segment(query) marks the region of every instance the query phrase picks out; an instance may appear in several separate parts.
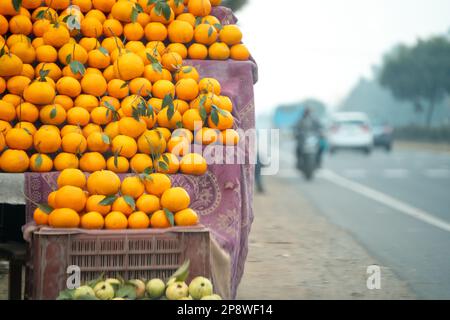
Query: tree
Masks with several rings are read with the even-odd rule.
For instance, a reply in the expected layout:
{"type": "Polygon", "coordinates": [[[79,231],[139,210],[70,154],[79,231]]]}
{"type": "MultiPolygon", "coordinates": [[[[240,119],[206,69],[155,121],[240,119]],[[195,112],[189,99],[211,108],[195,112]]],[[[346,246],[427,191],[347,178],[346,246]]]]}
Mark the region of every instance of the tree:
{"type": "Polygon", "coordinates": [[[224,0],[221,5],[231,8],[234,11],[236,11],[240,9],[247,4],[248,0],[224,0]]]}
{"type": "Polygon", "coordinates": [[[382,86],[390,90],[397,99],[413,102],[417,110],[422,110],[425,103],[427,107],[426,126],[431,127],[433,114],[436,104],[443,100],[446,94],[450,93],[450,41],[444,37],[439,36],[431,38],[427,40],[419,40],[416,45],[410,47],[403,45],[397,47],[390,53],[386,55],[379,76],[379,81],[382,86]]]}

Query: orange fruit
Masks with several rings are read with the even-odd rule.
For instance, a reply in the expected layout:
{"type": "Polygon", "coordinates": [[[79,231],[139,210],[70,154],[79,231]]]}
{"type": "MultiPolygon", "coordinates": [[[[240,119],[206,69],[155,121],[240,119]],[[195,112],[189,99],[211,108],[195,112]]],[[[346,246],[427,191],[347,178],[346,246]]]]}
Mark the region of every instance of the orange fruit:
{"type": "Polygon", "coordinates": [[[117,1],[111,8],[111,16],[118,20],[122,22],[131,22],[132,13],[134,5],[134,3],[130,1],[117,1]]]}
{"type": "Polygon", "coordinates": [[[187,43],[191,42],[194,36],[194,29],[192,25],[185,21],[179,20],[173,20],[168,27],[168,34],[169,38],[172,43],[187,43]]]}
{"type": "Polygon", "coordinates": [[[164,192],[170,188],[171,188],[171,182],[170,178],[166,175],[161,173],[154,173],[149,175],[149,179],[145,179],[144,182],[145,188],[148,193],[157,197],[161,197],[164,192]]]}
{"type": "Polygon", "coordinates": [[[101,154],[97,152],[90,152],[83,154],[79,162],[80,169],[86,172],[93,172],[102,170],[106,169],[106,162],[102,154],[101,154]]]}
{"type": "Polygon", "coordinates": [[[62,128],[60,132],[62,138],[63,137],[70,133],[77,133],[82,134],[82,129],[79,127],[75,125],[66,124],[63,128],[62,128]]]}
{"type": "Polygon", "coordinates": [[[10,48],[10,53],[15,55],[21,59],[24,64],[29,64],[34,62],[36,57],[36,52],[34,48],[31,44],[32,43],[24,42],[19,42],[15,44],[10,48]]]}
{"type": "Polygon", "coordinates": [[[143,194],[137,199],[136,204],[138,210],[143,212],[147,214],[150,214],[161,209],[160,203],[160,199],[157,196],[153,195],[143,194]]]}
{"type": "Polygon", "coordinates": [[[113,153],[116,153],[129,159],[133,157],[137,152],[137,145],[136,141],[132,138],[128,136],[122,135],[117,135],[112,141],[112,149],[113,153]]]}
{"type": "Polygon", "coordinates": [[[152,85],[151,83],[148,79],[141,77],[140,78],[136,78],[130,81],[129,86],[131,93],[135,95],[139,94],[143,97],[147,97],[147,96],[151,95],[152,89],[152,85]]]}
{"type": "Polygon", "coordinates": [[[23,97],[25,101],[35,104],[42,105],[48,104],[52,103],[56,95],[55,89],[47,82],[35,81],[25,88],[23,93],[23,97]]]}
{"type": "Polygon", "coordinates": [[[48,219],[49,215],[45,212],[40,209],[41,208],[36,208],[34,212],[33,213],[33,218],[36,224],[39,225],[48,225],[48,219]]]}
{"type": "Polygon", "coordinates": [[[60,174],[57,179],[57,182],[58,188],[62,188],[64,186],[72,186],[77,187],[83,189],[86,185],[86,177],[84,173],[80,170],[76,169],[64,169],[60,174]]]}
{"type": "Polygon", "coordinates": [[[78,61],[84,64],[87,62],[88,57],[88,53],[86,49],[82,46],[76,43],[67,43],[59,49],[58,53],[58,57],[61,64],[66,65],[67,65],[72,61],[78,61]]]}
{"type": "Polygon", "coordinates": [[[102,25],[105,20],[106,22],[106,17],[104,13],[102,11],[95,9],[91,9],[85,16],[85,18],[94,18],[98,20],[102,25]]]}
{"type": "Polygon", "coordinates": [[[126,195],[130,196],[135,199],[139,198],[144,192],[145,191],[145,187],[143,183],[138,176],[133,176],[125,178],[122,182],[121,187],[121,194],[125,196],[126,195]]]}
{"type": "Polygon", "coordinates": [[[145,171],[146,169],[151,168],[152,168],[153,164],[151,157],[149,155],[140,153],[141,154],[136,154],[130,161],[131,170],[137,173],[141,173],[145,171]]]}
{"type": "Polygon", "coordinates": [[[59,132],[56,131],[49,128],[41,128],[34,134],[34,146],[36,150],[40,153],[45,153],[47,154],[56,152],[60,148],[61,144],[61,138],[59,132]]]}
{"type": "MultiPolygon", "coordinates": [[[[6,82],[1,76],[0,78],[0,94],[4,93],[6,89],[6,82]]],[[[33,70],[33,77],[34,75],[34,68],[33,70]]]]}
{"type": "Polygon", "coordinates": [[[131,214],[128,218],[128,227],[131,229],[145,229],[149,228],[150,224],[150,218],[148,217],[146,213],[139,211],[131,214]]]}
{"type": "Polygon", "coordinates": [[[42,123],[52,125],[61,125],[66,119],[66,111],[61,105],[55,104],[52,105],[47,105],[43,107],[40,111],[40,119],[42,123]]]}
{"type": "Polygon", "coordinates": [[[121,183],[120,179],[117,174],[109,170],[103,170],[101,171],[94,172],[87,178],[87,189],[91,195],[103,195],[108,196],[117,194],[120,188],[121,183]]]}
{"type": "Polygon", "coordinates": [[[74,107],[68,111],[67,112],[67,123],[72,124],[70,125],[84,126],[88,124],[90,119],[90,115],[88,111],[85,109],[81,107],[74,107]]]}
{"type": "Polygon", "coordinates": [[[6,121],[10,122],[14,120],[16,117],[16,110],[13,104],[9,102],[2,100],[0,100],[0,119],[6,121]]]}
{"type": "Polygon", "coordinates": [[[137,22],[143,27],[141,28],[145,28],[145,26],[149,24],[151,20],[150,15],[144,12],[140,12],[137,17],[137,22]]]}
{"type": "Polygon", "coordinates": [[[89,212],[93,212],[91,211],[97,212],[104,216],[106,216],[111,210],[111,205],[105,205],[99,204],[107,197],[103,195],[92,195],[87,199],[86,206],[86,211],[89,212]]]}
{"type": "Polygon", "coordinates": [[[177,156],[171,153],[164,153],[156,160],[155,161],[154,165],[157,171],[157,172],[161,173],[170,174],[175,174],[178,172],[179,168],[179,161],[177,156]]]}
{"type": "Polygon", "coordinates": [[[61,171],[65,169],[71,168],[75,169],[79,167],[79,161],[76,155],[75,154],[65,153],[58,153],[54,160],[54,166],[57,171],[61,171]]]}
{"type": "Polygon", "coordinates": [[[86,37],[99,38],[102,36],[103,32],[103,27],[102,22],[101,22],[97,19],[93,17],[85,17],[81,22],[81,33],[86,37]]]}
{"type": "Polygon", "coordinates": [[[21,102],[22,101],[20,96],[11,94],[5,94],[0,102],[3,101],[9,103],[10,103],[15,107],[17,107],[21,102]]]}
{"type": "Polygon", "coordinates": [[[108,135],[111,140],[115,138],[118,134],[119,136],[119,130],[118,121],[115,121],[110,123],[105,127],[104,132],[104,133],[108,135]]]}
{"type": "Polygon", "coordinates": [[[126,43],[125,48],[130,51],[134,53],[137,53],[142,50],[145,50],[146,48],[143,42],[134,40],[126,43]]]}
{"type": "Polygon", "coordinates": [[[192,79],[196,81],[197,83],[199,80],[199,74],[196,68],[191,66],[182,66],[178,71],[175,76],[175,80],[178,81],[182,79],[192,79]]]}
{"type": "Polygon", "coordinates": [[[136,41],[141,40],[144,36],[144,30],[140,23],[138,22],[131,22],[133,23],[129,23],[124,26],[124,34],[129,41],[136,41]]]}
{"type": "Polygon", "coordinates": [[[59,94],[68,96],[72,98],[74,98],[81,94],[81,86],[79,82],[75,79],[71,77],[66,76],[61,78],[56,82],[56,88],[59,94]]]}
{"type": "Polygon", "coordinates": [[[165,80],[158,80],[153,84],[152,91],[153,96],[160,99],[164,99],[166,95],[171,95],[172,97],[175,96],[175,86],[171,81],[165,80]]]}
{"type": "Polygon", "coordinates": [[[0,35],[4,35],[8,32],[9,24],[8,26],[8,21],[4,16],[0,14],[0,35]]]}
{"type": "Polygon", "coordinates": [[[194,210],[190,209],[186,209],[175,213],[174,217],[175,223],[178,226],[194,226],[198,224],[199,223],[199,219],[198,215],[194,210]]]}
{"type": "Polygon", "coordinates": [[[188,12],[184,12],[186,13],[182,13],[176,17],[176,20],[179,20],[187,22],[193,27],[195,27],[196,23],[196,17],[192,14],[188,12]]]}
{"type": "Polygon", "coordinates": [[[162,210],[158,210],[152,214],[150,221],[151,225],[152,228],[159,229],[169,228],[172,226],[169,219],[167,218],[166,213],[162,210]]]}
{"type": "Polygon", "coordinates": [[[161,63],[164,67],[165,68],[170,71],[173,72],[177,70],[182,66],[183,60],[181,56],[176,52],[170,52],[162,55],[162,58],[161,63]]]}
{"type": "Polygon", "coordinates": [[[156,69],[155,69],[153,64],[149,64],[144,67],[144,74],[143,76],[152,83],[154,83],[158,81],[158,80],[162,80],[164,77],[163,72],[156,69]]]}
{"type": "Polygon", "coordinates": [[[119,133],[122,135],[134,138],[136,139],[144,133],[147,128],[145,121],[144,122],[141,118],[138,122],[135,118],[131,117],[124,117],[120,119],[119,124],[119,133]]]}
{"type": "Polygon", "coordinates": [[[123,196],[119,197],[113,202],[112,207],[112,211],[117,211],[122,213],[126,215],[127,216],[131,215],[134,211],[135,208],[128,203],[127,202],[123,196]]]}
{"type": "Polygon", "coordinates": [[[218,134],[216,130],[209,128],[201,128],[203,129],[199,130],[195,136],[195,142],[198,144],[209,145],[215,143],[218,139],[218,134]]]}
{"type": "Polygon", "coordinates": [[[28,17],[24,15],[17,15],[12,17],[11,17],[9,21],[9,31],[13,34],[19,34],[28,35],[32,32],[33,28],[33,25],[29,17],[28,17]]]}
{"type": "Polygon", "coordinates": [[[158,131],[154,130],[147,130],[140,136],[137,142],[139,150],[139,152],[146,154],[158,154],[163,153],[166,149],[166,141],[158,131]]]}
{"type": "Polygon", "coordinates": [[[83,229],[98,230],[103,229],[105,222],[103,216],[98,212],[91,211],[81,216],[81,226],[83,229]]]}
{"type": "Polygon", "coordinates": [[[108,53],[106,51],[106,54],[99,49],[93,49],[95,50],[91,50],[88,54],[88,63],[89,67],[91,67],[99,69],[103,69],[107,68],[110,64],[110,57],[108,53]]]}
{"type": "Polygon", "coordinates": [[[221,131],[221,133],[219,135],[219,142],[224,145],[229,145],[229,146],[238,144],[240,140],[240,137],[238,133],[233,129],[228,129],[221,131]]]}
{"type": "Polygon", "coordinates": [[[191,153],[186,155],[181,159],[180,164],[180,169],[181,173],[185,174],[194,175],[202,175],[206,173],[207,169],[207,164],[206,160],[202,155],[194,153],[191,153]]]}
{"type": "Polygon", "coordinates": [[[99,47],[100,47],[100,43],[98,39],[96,38],[91,38],[85,37],[81,39],[80,39],[78,43],[80,46],[84,48],[87,53],[99,47]]]}
{"type": "Polygon", "coordinates": [[[55,200],[56,208],[67,208],[72,209],[78,212],[84,210],[86,202],[86,194],[81,188],[73,186],[66,185],[58,189],[55,196],[55,200]]]}
{"type": "Polygon", "coordinates": [[[29,165],[29,160],[28,156],[24,150],[20,150],[6,149],[0,157],[0,169],[5,172],[14,173],[19,173],[24,172],[28,169],[29,165]]]}
{"type": "MultiPolygon", "coordinates": [[[[4,135],[12,128],[11,124],[9,122],[2,120],[0,120],[0,133],[2,133],[4,135]]],[[[4,140],[4,136],[3,137],[4,140]]]]}
{"type": "Polygon", "coordinates": [[[126,216],[121,212],[114,211],[110,213],[105,217],[105,228],[111,230],[120,230],[127,229],[128,225],[128,220],[126,216]]]}
{"type": "Polygon", "coordinates": [[[53,191],[49,193],[47,198],[47,202],[50,207],[55,208],[56,206],[55,202],[55,198],[57,190],[56,190],[54,191],[53,191]]]}
{"type": "Polygon", "coordinates": [[[150,14],[150,18],[152,22],[159,22],[164,24],[167,25],[169,24],[174,20],[175,16],[174,12],[172,8],[170,8],[170,14],[169,18],[166,18],[166,16],[163,12],[159,13],[156,9],[155,7],[151,9],[150,14]]]}
{"type": "Polygon", "coordinates": [[[26,102],[24,102],[19,104],[16,108],[17,120],[21,121],[25,121],[33,123],[37,121],[39,117],[39,112],[38,108],[34,105],[30,103],[26,102]]]}
{"type": "Polygon", "coordinates": [[[176,84],[176,94],[178,98],[183,100],[190,101],[198,97],[199,92],[199,88],[197,83],[195,80],[191,79],[187,78],[189,79],[180,79],[176,84]]]}
{"type": "Polygon", "coordinates": [[[144,64],[142,60],[139,56],[134,53],[128,52],[130,53],[125,53],[119,56],[117,60],[114,63],[114,71],[117,77],[125,81],[133,79],[139,77],[143,74],[144,70],[144,64]]]}
{"type": "Polygon", "coordinates": [[[216,42],[218,38],[218,34],[216,29],[214,26],[207,24],[200,24],[195,28],[194,32],[194,36],[195,42],[205,45],[211,45],[216,42]]]}
{"type": "Polygon", "coordinates": [[[94,8],[99,10],[105,13],[109,13],[116,2],[116,0],[93,0],[91,1],[94,8]]]}
{"type": "Polygon", "coordinates": [[[171,138],[180,137],[182,137],[188,140],[189,144],[193,142],[193,134],[191,130],[183,128],[180,128],[173,131],[172,134],[171,138]]]}
{"type": "Polygon", "coordinates": [[[72,0],[72,4],[75,6],[77,6],[80,8],[81,12],[85,13],[92,9],[92,6],[94,1],[90,0],[72,0]]]}
{"type": "Polygon", "coordinates": [[[160,135],[160,136],[164,138],[167,143],[170,139],[171,137],[171,131],[167,128],[159,127],[155,129],[160,135]]]}
{"type": "Polygon", "coordinates": [[[86,139],[82,134],[76,133],[69,133],[62,138],[62,148],[64,152],[76,154],[81,154],[85,152],[87,148],[87,143],[86,139]]]}
{"type": "Polygon", "coordinates": [[[221,91],[221,86],[218,80],[213,78],[204,78],[200,80],[199,85],[199,90],[204,93],[213,93],[216,95],[220,95],[221,91]]]}
{"type": "Polygon", "coordinates": [[[231,47],[231,58],[234,60],[244,61],[249,60],[250,56],[250,53],[246,46],[242,44],[238,44],[231,47]]]}
{"type": "Polygon", "coordinates": [[[238,26],[234,25],[225,25],[220,31],[219,35],[220,41],[230,46],[233,46],[238,44],[241,43],[242,39],[242,33],[238,26]]]}
{"type": "Polygon", "coordinates": [[[112,36],[112,37],[105,38],[101,43],[101,46],[107,49],[107,51],[111,54],[114,50],[119,48],[123,49],[124,47],[124,45],[121,39],[112,36]]]}
{"type": "Polygon", "coordinates": [[[21,121],[23,122],[19,122],[13,127],[18,128],[22,128],[26,130],[28,132],[29,132],[33,137],[37,130],[33,123],[29,122],[21,121]]]}
{"type": "Polygon", "coordinates": [[[146,48],[148,48],[152,50],[152,51],[156,51],[161,55],[164,53],[166,48],[164,43],[161,41],[149,41],[148,43],[147,41],[146,48]]]}
{"type": "Polygon", "coordinates": [[[175,101],[174,99],[174,104],[175,110],[176,110],[182,115],[190,108],[189,104],[185,101],[184,100],[176,99],[175,101]]]}
{"type": "Polygon", "coordinates": [[[23,64],[23,67],[21,75],[22,75],[32,80],[34,79],[34,75],[35,75],[33,66],[30,64],[23,64]]]}
{"type": "Polygon", "coordinates": [[[68,30],[63,25],[59,24],[52,24],[49,28],[43,35],[44,43],[52,46],[56,48],[59,48],[70,41],[70,35],[68,30]]]}
{"type": "Polygon", "coordinates": [[[111,110],[105,107],[101,106],[102,107],[97,107],[92,110],[91,113],[91,121],[96,124],[101,125],[105,125],[111,122],[113,118],[113,114],[111,110]]]}
{"type": "Polygon", "coordinates": [[[113,80],[109,81],[107,91],[108,89],[108,94],[113,97],[118,99],[122,99],[129,95],[129,88],[126,82],[122,80],[118,79],[111,79],[113,80]]]}
{"type": "Polygon", "coordinates": [[[52,211],[48,217],[48,223],[51,227],[56,228],[78,228],[80,223],[80,219],[79,215],[76,211],[69,208],[59,208],[61,209],[56,209],[52,211]]]}
{"type": "Polygon", "coordinates": [[[189,109],[183,114],[182,119],[183,127],[192,131],[202,128],[203,124],[203,121],[199,110],[195,109],[189,109]]]}
{"type": "Polygon", "coordinates": [[[106,37],[110,37],[114,36],[119,37],[123,34],[123,27],[119,20],[113,19],[107,19],[103,24],[103,33],[106,37]]]}
{"type": "Polygon", "coordinates": [[[110,141],[109,137],[105,137],[106,133],[94,132],[88,136],[87,141],[87,146],[89,150],[89,151],[96,152],[104,153],[109,150],[109,141],[110,141]]]}
{"type": "Polygon", "coordinates": [[[30,158],[30,167],[31,171],[36,172],[49,172],[52,170],[53,166],[53,162],[51,158],[47,155],[43,154],[33,154],[30,158]]]}
{"type": "Polygon", "coordinates": [[[26,150],[30,149],[33,144],[33,138],[31,134],[31,133],[24,129],[20,128],[11,128],[7,133],[5,137],[6,144],[9,148],[13,149],[22,150],[26,150]]]}
{"type": "Polygon", "coordinates": [[[99,106],[99,102],[98,98],[92,95],[82,94],[75,99],[74,104],[75,107],[81,107],[85,109],[89,112],[91,112],[94,108],[99,106]]]}
{"type": "Polygon", "coordinates": [[[177,156],[183,156],[187,154],[190,150],[191,146],[189,140],[182,136],[176,136],[178,137],[173,137],[169,140],[167,144],[167,151],[177,156]]]}
{"type": "Polygon", "coordinates": [[[211,114],[208,119],[208,124],[210,128],[217,129],[221,131],[232,128],[234,123],[234,119],[231,113],[225,110],[219,110],[221,109],[212,112],[216,112],[217,116],[217,124],[215,123],[213,119],[213,115],[211,114]]]}
{"type": "Polygon", "coordinates": [[[45,4],[50,7],[58,10],[65,9],[70,5],[71,1],[69,0],[45,0],[45,4]]]}
{"type": "Polygon", "coordinates": [[[189,0],[188,5],[188,11],[192,14],[197,17],[202,17],[206,16],[210,14],[212,9],[211,2],[208,0],[189,0]]]}
{"type": "Polygon", "coordinates": [[[169,107],[165,107],[158,113],[157,118],[158,126],[170,129],[175,129],[179,126],[178,125],[182,123],[182,117],[179,111],[175,110],[171,118],[169,120],[169,115],[168,113],[169,107]]]}
{"type": "Polygon", "coordinates": [[[221,109],[225,110],[231,113],[233,109],[233,104],[230,98],[226,96],[218,96],[218,102],[217,106],[221,109]]]}
{"type": "Polygon", "coordinates": [[[180,187],[176,187],[168,189],[164,192],[161,198],[161,203],[162,207],[167,209],[173,212],[178,212],[188,208],[190,204],[190,197],[186,190],[180,187]]]}
{"type": "Polygon", "coordinates": [[[212,15],[207,15],[209,16],[205,16],[201,19],[201,23],[207,23],[211,25],[221,25],[221,23],[219,19],[212,15]]]}
{"type": "Polygon", "coordinates": [[[93,74],[85,74],[85,75],[81,80],[81,87],[83,91],[85,94],[89,94],[95,96],[100,96],[104,95],[107,90],[107,83],[103,75],[93,74]]]}
{"type": "Polygon", "coordinates": [[[23,66],[23,62],[22,61],[17,55],[11,53],[9,54],[4,54],[4,55],[0,57],[0,76],[3,77],[8,77],[18,75],[20,75],[22,71],[23,66]]]}
{"type": "Polygon", "coordinates": [[[227,60],[230,56],[230,50],[228,46],[224,43],[220,43],[216,42],[210,46],[208,50],[209,58],[212,60],[227,60]]]}
{"type": "Polygon", "coordinates": [[[36,66],[35,70],[35,74],[36,78],[40,78],[40,73],[45,70],[49,72],[47,77],[52,79],[54,81],[53,82],[58,80],[62,75],[62,71],[56,63],[40,63],[36,66]]]}
{"type": "Polygon", "coordinates": [[[127,173],[129,170],[129,162],[127,158],[121,156],[117,157],[117,160],[115,156],[111,157],[107,160],[107,169],[113,172],[118,173],[127,173]]]}

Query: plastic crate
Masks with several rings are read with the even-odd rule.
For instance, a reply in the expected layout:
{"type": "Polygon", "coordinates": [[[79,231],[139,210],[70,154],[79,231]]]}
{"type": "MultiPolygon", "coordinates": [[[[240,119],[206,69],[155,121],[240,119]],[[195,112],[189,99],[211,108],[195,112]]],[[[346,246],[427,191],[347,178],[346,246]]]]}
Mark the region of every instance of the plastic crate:
{"type": "Polygon", "coordinates": [[[131,230],[117,231],[80,231],[76,233],[72,230],[59,230],[43,229],[34,233],[30,245],[31,257],[27,272],[27,298],[35,300],[54,300],[60,291],[66,288],[67,274],[67,266],[76,265],[81,269],[81,283],[98,278],[103,272],[107,278],[120,276],[127,280],[134,279],[149,279],[156,278],[167,279],[186,259],[190,259],[191,263],[189,280],[196,276],[202,275],[211,278],[210,257],[210,234],[208,229],[202,228],[172,228],[165,231],[153,230],[135,231],[131,230]]]}

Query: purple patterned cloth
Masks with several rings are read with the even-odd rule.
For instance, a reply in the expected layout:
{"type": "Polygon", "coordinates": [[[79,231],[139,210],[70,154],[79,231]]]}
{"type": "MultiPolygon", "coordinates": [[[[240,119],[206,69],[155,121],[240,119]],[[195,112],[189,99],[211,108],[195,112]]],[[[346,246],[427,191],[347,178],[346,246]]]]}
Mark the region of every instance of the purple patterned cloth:
{"type": "MultiPolygon", "coordinates": [[[[185,187],[191,197],[192,203],[191,207],[199,213],[202,224],[209,228],[217,243],[231,256],[231,293],[235,298],[238,285],[242,277],[248,250],[248,238],[253,218],[252,206],[254,175],[254,166],[246,160],[246,164],[210,164],[207,174],[203,176],[171,175],[173,185],[185,187]]],[[[234,105],[233,115],[236,121],[236,128],[244,130],[253,129],[255,125],[254,100],[253,85],[256,80],[256,64],[251,61],[244,62],[230,61],[200,61],[188,60],[187,63],[196,67],[202,77],[213,77],[218,79],[222,86],[223,94],[230,96],[234,105]]],[[[51,191],[56,189],[56,181],[59,172],[43,173],[25,173],[25,195],[36,203],[46,203],[48,195],[51,191]]],[[[248,156],[254,146],[246,144],[241,142],[235,150],[248,156]]],[[[31,201],[27,199],[27,221],[31,221],[33,212],[35,207],[31,201]]]]}

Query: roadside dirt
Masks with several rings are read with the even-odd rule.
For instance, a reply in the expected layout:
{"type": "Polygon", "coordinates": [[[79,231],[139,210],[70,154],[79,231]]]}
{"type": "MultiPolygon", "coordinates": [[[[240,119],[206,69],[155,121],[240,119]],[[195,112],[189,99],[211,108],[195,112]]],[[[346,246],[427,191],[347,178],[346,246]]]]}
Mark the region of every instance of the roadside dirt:
{"type": "Polygon", "coordinates": [[[368,290],[366,284],[368,276],[366,267],[379,264],[347,232],[331,224],[296,191],[294,183],[275,177],[267,177],[265,182],[267,190],[265,195],[256,195],[254,201],[255,220],[250,238],[249,253],[244,276],[238,292],[238,299],[347,299],[415,299],[414,295],[405,284],[401,281],[387,268],[381,266],[381,290],[368,290]]]}

